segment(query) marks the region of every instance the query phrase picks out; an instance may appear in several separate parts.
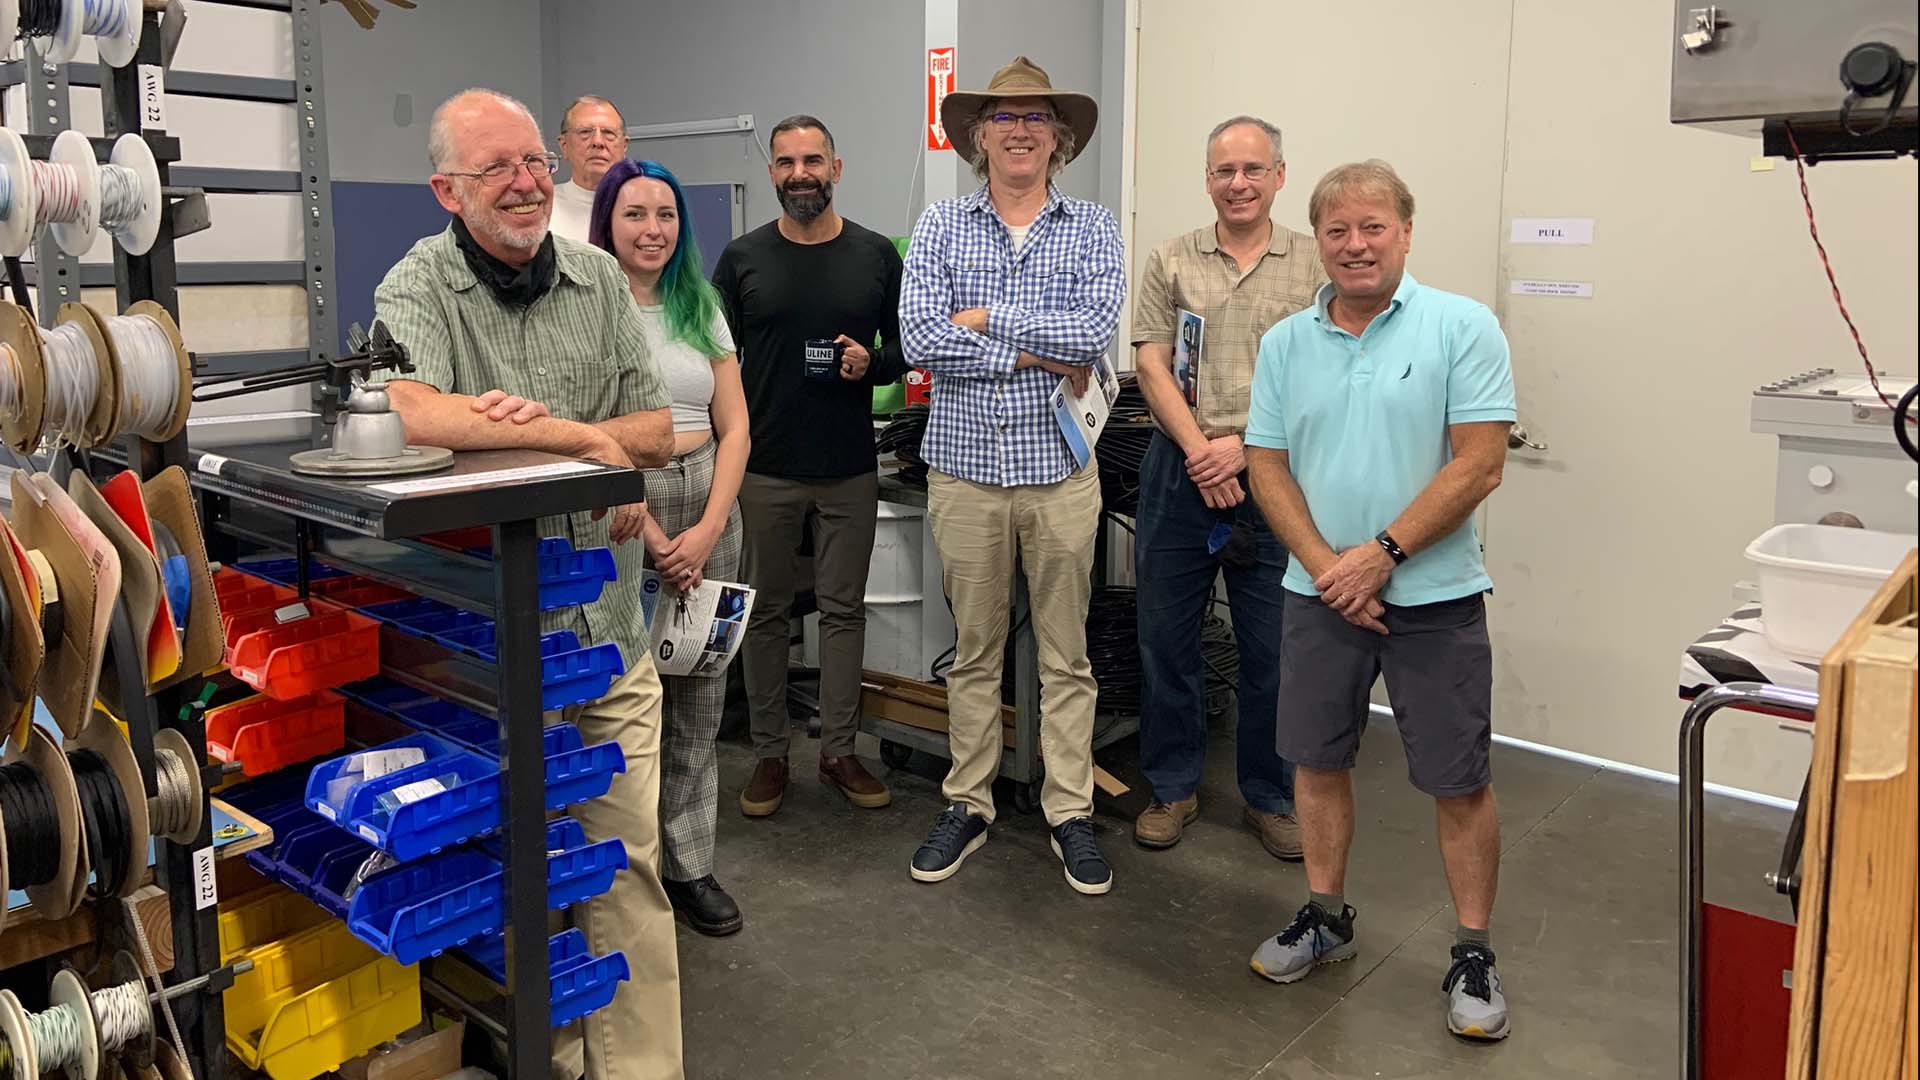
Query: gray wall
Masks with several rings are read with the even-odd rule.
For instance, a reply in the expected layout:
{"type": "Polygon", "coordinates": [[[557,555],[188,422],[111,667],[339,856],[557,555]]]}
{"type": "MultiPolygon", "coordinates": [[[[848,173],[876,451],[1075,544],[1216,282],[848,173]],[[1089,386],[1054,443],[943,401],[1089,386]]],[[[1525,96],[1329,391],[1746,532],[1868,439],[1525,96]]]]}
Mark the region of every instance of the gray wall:
{"type": "MultiPolygon", "coordinates": [[[[887,235],[905,235],[923,206],[922,154],[924,5],[898,0],[797,0],[777,5],[758,0],[707,0],[699,4],[634,3],[629,0],[546,0],[542,9],[545,128],[555,136],[564,105],[583,92],[615,99],[631,125],[753,114],[758,145],[741,135],[717,135],[636,141],[630,153],[660,160],[686,181],[733,181],[746,187],[745,223],[754,228],[779,214],[761,151],[771,125],[795,111],[816,114],[832,128],[845,171],[835,199],[842,214],[887,235]]],[[[1061,178],[1067,193],[1117,206],[1120,170],[1117,142],[1120,71],[1103,71],[1103,46],[1120,42],[1123,0],[960,0],[959,87],[981,87],[1001,65],[1023,52],[1047,69],[1056,85],[1092,92],[1107,110],[1092,146],[1061,178]]],[[[955,159],[961,192],[976,186],[970,170],[955,159]]]]}
{"type": "Polygon", "coordinates": [[[424,181],[431,173],[426,154],[427,129],[433,109],[449,95],[472,86],[485,86],[518,97],[539,114],[542,91],[541,19],[537,5],[520,0],[432,0],[411,11],[382,6],[373,30],[363,30],[337,3],[320,6],[330,165],[335,180],[424,181]]]}
{"type": "Polygon", "coordinates": [[[704,0],[698,4],[630,2],[626,0],[548,0],[540,9],[546,48],[544,128],[554,137],[565,105],[580,93],[597,93],[617,102],[630,125],[753,114],[757,129],[752,135],[717,135],[634,141],[630,154],[659,160],[686,182],[737,182],[746,188],[746,227],[757,227],[779,213],[762,154],[767,131],[780,119],[794,113],[812,113],[831,127],[845,169],[835,202],[845,216],[887,235],[903,235],[910,225],[910,199],[916,206],[921,98],[911,91],[922,72],[922,6],[897,0],[704,0]]]}

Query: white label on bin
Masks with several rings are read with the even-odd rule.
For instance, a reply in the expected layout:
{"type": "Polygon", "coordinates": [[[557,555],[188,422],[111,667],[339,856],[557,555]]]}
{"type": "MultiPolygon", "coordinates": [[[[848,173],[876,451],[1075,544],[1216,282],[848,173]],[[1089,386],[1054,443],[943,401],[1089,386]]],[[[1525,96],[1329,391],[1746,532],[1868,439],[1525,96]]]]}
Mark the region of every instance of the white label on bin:
{"type": "Polygon", "coordinates": [[[196,850],[193,855],[195,910],[204,910],[217,904],[217,888],[214,870],[214,850],[210,845],[196,850]]]}
{"type": "Polygon", "coordinates": [[[437,779],[429,778],[397,787],[391,792],[403,806],[443,792],[447,790],[446,786],[437,779]]]}
{"type": "Polygon", "coordinates": [[[363,825],[358,827],[359,834],[369,841],[377,845],[380,841],[380,837],[377,831],[369,826],[363,825]]]}
{"type": "Polygon", "coordinates": [[[580,461],[564,461],[543,465],[529,466],[370,485],[367,489],[389,494],[404,495],[478,487],[489,487],[508,482],[543,478],[606,469],[602,464],[580,461]]]}
{"type": "Polygon", "coordinates": [[[319,803],[313,808],[329,821],[337,821],[336,810],[330,805],[326,803],[319,803]]]}
{"type": "Polygon", "coordinates": [[[369,751],[363,755],[361,764],[365,778],[370,779],[386,775],[424,762],[426,758],[424,749],[416,747],[369,751]]]}
{"type": "Polygon", "coordinates": [[[297,602],[279,608],[274,611],[275,620],[277,624],[284,624],[309,617],[311,612],[304,602],[297,602]]]}

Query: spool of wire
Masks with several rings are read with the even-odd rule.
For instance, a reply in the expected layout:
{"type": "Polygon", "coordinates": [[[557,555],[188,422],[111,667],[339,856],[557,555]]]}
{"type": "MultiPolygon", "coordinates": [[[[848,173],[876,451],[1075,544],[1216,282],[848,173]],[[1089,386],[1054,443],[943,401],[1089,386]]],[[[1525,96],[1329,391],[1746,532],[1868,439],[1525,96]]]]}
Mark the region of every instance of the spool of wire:
{"type": "Polygon", "coordinates": [[[50,227],[60,248],[69,255],[80,257],[92,248],[99,230],[100,168],[89,140],[77,131],[67,130],[55,138],[48,160],[31,162],[31,178],[37,212],[35,222],[50,227]]]}
{"type": "Polygon", "coordinates": [[[155,746],[155,780],[158,794],[149,801],[151,828],[155,835],[178,836],[198,827],[199,785],[190,766],[174,748],[155,746]]]}
{"type": "Polygon", "coordinates": [[[142,27],[142,14],[138,0],[20,0],[20,36],[33,37],[46,60],[58,64],[70,63],[77,53],[82,35],[94,37],[102,62],[110,67],[125,67],[137,53],[142,27]]]}
{"type": "Polygon", "coordinates": [[[184,635],[189,622],[193,594],[191,564],[171,529],[154,517],[150,522],[156,557],[159,561],[164,589],[177,633],[184,635]]]}
{"type": "Polygon", "coordinates": [[[32,245],[37,213],[32,176],[32,160],[22,138],[10,129],[0,127],[0,256],[17,258],[25,254],[32,245]]]}
{"type": "Polygon", "coordinates": [[[126,882],[129,869],[129,835],[134,828],[125,794],[112,768],[102,755],[90,749],[79,749],[67,754],[80,797],[80,804],[94,880],[93,890],[100,895],[114,895],[121,891],[126,882]]]}
{"type": "Polygon", "coordinates": [[[102,367],[100,356],[85,328],[79,321],[70,321],[41,332],[41,349],[46,371],[45,411],[42,432],[56,434],[73,446],[85,448],[94,444],[93,418],[100,392],[102,367]]]}
{"type": "Polygon", "coordinates": [[[902,478],[924,483],[927,467],[920,451],[930,411],[929,406],[922,404],[914,404],[897,411],[886,427],[880,432],[875,441],[876,450],[883,456],[891,455],[903,463],[902,478]]]}
{"type": "Polygon", "coordinates": [[[27,761],[0,765],[0,822],[4,823],[9,886],[21,889],[47,884],[53,880],[59,868],[59,823],[52,792],[40,770],[27,761]]]}
{"type": "Polygon", "coordinates": [[[1121,378],[1119,392],[1111,409],[1108,422],[1095,445],[1104,510],[1132,518],[1137,513],[1139,496],[1139,475],[1155,429],[1150,422],[1150,411],[1133,375],[1121,378]]]}
{"type": "Polygon", "coordinates": [[[154,1034],[153,1015],[145,986],[136,980],[92,992],[91,999],[98,1023],[103,1048],[111,1053],[128,1046],[151,1041],[154,1034]]]}
{"type": "Polygon", "coordinates": [[[172,338],[154,318],[144,313],[109,317],[104,324],[119,369],[118,412],[117,431],[156,441],[168,439],[181,396],[180,367],[172,338]]]}

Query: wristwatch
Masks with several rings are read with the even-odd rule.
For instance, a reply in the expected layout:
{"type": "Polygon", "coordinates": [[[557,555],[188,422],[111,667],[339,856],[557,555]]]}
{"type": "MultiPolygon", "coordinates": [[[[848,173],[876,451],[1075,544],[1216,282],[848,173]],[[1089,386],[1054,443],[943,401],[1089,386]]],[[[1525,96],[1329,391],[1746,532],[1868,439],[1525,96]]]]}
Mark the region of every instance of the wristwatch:
{"type": "Polygon", "coordinates": [[[1408,555],[1384,528],[1375,538],[1377,542],[1393,560],[1396,565],[1403,563],[1408,559],[1408,555]]]}

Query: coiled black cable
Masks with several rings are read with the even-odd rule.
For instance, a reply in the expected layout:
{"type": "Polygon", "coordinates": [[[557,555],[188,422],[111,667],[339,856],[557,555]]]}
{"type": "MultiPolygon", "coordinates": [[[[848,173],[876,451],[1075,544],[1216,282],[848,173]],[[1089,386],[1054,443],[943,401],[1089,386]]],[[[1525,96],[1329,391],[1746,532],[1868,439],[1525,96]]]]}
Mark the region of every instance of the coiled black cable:
{"type": "Polygon", "coordinates": [[[1901,395],[1894,411],[1893,422],[1896,440],[1903,451],[1916,462],[1920,462],[1920,450],[1908,428],[1907,416],[1920,392],[1920,383],[1916,383],[1901,395]]]}
{"type": "Polygon", "coordinates": [[[110,896],[118,893],[125,881],[128,870],[128,836],[131,830],[128,807],[117,778],[105,758],[93,750],[76,750],[67,755],[76,783],[86,834],[88,851],[95,880],[91,890],[97,895],[110,896]]]}
{"type": "Polygon", "coordinates": [[[60,0],[22,0],[20,7],[18,37],[52,37],[61,22],[63,5],[60,0]]]}
{"type": "Polygon", "coordinates": [[[924,478],[927,466],[920,452],[930,411],[928,405],[916,404],[898,410],[885,428],[877,436],[875,442],[876,449],[883,457],[890,455],[903,463],[902,475],[907,478],[924,478]]]}
{"type": "Polygon", "coordinates": [[[1104,509],[1110,513],[1131,517],[1136,515],[1139,501],[1140,473],[1155,430],[1151,422],[1151,413],[1134,375],[1121,377],[1119,391],[1111,408],[1109,418],[1095,447],[1104,509]]]}
{"type": "Polygon", "coordinates": [[[0,767],[0,815],[4,815],[4,830],[7,847],[9,885],[14,888],[25,888],[49,883],[57,871],[59,846],[58,819],[51,792],[42,774],[28,762],[18,762],[0,767]]]}

